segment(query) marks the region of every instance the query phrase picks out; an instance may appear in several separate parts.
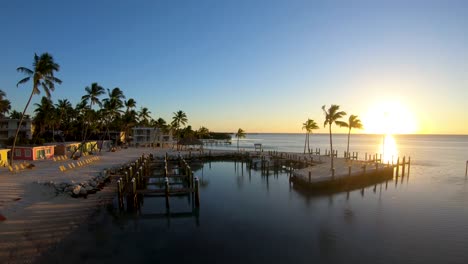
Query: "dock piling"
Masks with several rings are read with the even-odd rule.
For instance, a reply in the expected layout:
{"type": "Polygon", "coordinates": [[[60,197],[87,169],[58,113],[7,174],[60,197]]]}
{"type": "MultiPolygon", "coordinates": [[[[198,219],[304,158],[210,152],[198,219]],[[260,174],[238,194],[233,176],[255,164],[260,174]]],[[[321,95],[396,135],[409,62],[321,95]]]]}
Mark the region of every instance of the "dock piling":
{"type": "Polygon", "coordinates": [[[195,177],[195,204],[196,208],[199,208],[200,207],[200,203],[199,188],[199,181],[198,177],[195,177]]]}
{"type": "Polygon", "coordinates": [[[405,175],[405,165],[406,165],[405,161],[406,157],[404,155],[402,163],[402,177],[406,176],[405,175]]]}
{"type": "Polygon", "coordinates": [[[166,208],[169,209],[169,181],[168,177],[165,177],[165,192],[166,204],[166,208]]]}
{"type": "Polygon", "coordinates": [[[396,169],[396,175],[397,179],[399,176],[399,168],[400,164],[399,166],[400,161],[398,156],[397,158],[396,169]]]}

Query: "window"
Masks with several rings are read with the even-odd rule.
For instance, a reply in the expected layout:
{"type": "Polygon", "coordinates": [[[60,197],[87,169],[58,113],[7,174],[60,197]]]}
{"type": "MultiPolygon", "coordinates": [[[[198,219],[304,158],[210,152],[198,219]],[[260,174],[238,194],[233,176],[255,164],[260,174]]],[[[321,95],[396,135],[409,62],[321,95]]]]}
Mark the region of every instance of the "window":
{"type": "Polygon", "coordinates": [[[20,157],[21,155],[21,149],[15,149],[15,155],[16,157],[20,157]]]}
{"type": "Polygon", "coordinates": [[[25,151],[25,157],[31,157],[31,150],[27,149],[25,151]]]}
{"type": "Polygon", "coordinates": [[[51,150],[50,149],[46,149],[46,154],[50,154],[51,152],[51,150]]]}

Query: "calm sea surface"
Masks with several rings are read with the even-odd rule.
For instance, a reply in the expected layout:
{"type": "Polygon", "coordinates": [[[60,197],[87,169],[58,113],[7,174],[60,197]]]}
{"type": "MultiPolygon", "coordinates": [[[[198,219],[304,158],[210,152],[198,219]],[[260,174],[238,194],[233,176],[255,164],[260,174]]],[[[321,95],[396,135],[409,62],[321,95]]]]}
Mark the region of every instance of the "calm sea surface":
{"type": "MultiPolygon", "coordinates": [[[[115,204],[101,209],[90,224],[49,254],[42,262],[119,263],[286,263],[468,263],[468,180],[465,176],[465,165],[468,158],[468,136],[395,136],[391,138],[369,135],[352,135],[350,151],[358,151],[361,158],[364,153],[387,153],[387,159],[411,155],[412,163],[410,176],[352,192],[321,196],[310,193],[301,193],[290,187],[286,174],[262,176],[258,172],[245,170],[241,165],[230,162],[213,162],[204,166],[194,173],[201,178],[201,206],[198,217],[158,218],[156,214],[165,212],[164,198],[146,198],[140,213],[120,212],[115,204]]],[[[240,148],[251,150],[254,143],[261,143],[266,150],[302,152],[304,147],[304,135],[294,134],[254,134],[240,141],[240,148]]],[[[186,198],[171,198],[171,211],[181,216],[192,210],[186,198]]],[[[328,135],[311,135],[311,148],[329,148],[328,135]]],[[[346,149],[347,135],[336,135],[333,142],[340,154],[346,149]]],[[[222,148],[236,148],[237,141],[233,139],[233,145],[222,148]]]]}

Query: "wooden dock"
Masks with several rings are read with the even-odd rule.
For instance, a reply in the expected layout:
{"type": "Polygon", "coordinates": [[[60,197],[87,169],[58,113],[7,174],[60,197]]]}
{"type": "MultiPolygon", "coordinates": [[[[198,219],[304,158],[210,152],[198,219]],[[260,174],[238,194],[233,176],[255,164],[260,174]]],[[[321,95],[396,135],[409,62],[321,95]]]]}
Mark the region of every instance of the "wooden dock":
{"type": "Polygon", "coordinates": [[[165,197],[166,203],[166,208],[169,209],[170,205],[170,197],[177,196],[189,196],[193,202],[195,209],[200,207],[199,180],[194,175],[187,161],[181,156],[174,158],[170,158],[166,155],[163,160],[159,160],[155,161],[148,157],[142,157],[127,166],[121,168],[118,172],[120,176],[117,182],[117,189],[119,201],[119,205],[122,209],[126,200],[127,208],[139,207],[139,199],[143,196],[165,197]]]}

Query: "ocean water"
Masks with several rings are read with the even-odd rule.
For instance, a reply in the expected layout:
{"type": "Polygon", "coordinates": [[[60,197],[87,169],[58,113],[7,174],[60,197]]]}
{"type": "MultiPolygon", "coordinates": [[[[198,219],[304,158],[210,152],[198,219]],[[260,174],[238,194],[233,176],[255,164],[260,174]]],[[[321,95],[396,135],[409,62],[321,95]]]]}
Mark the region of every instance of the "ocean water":
{"type": "MultiPolygon", "coordinates": [[[[465,176],[465,166],[468,159],[468,136],[411,135],[387,137],[376,135],[352,135],[350,150],[361,153],[387,153],[388,157],[411,156],[412,163],[410,175],[360,190],[326,195],[299,191],[289,185],[287,174],[282,173],[265,176],[255,171],[249,171],[243,164],[230,162],[213,162],[205,164],[194,173],[201,179],[201,208],[194,215],[187,198],[171,198],[171,211],[176,217],[167,218],[158,216],[165,211],[164,198],[145,198],[140,212],[122,212],[113,204],[101,209],[89,224],[48,254],[39,262],[58,263],[65,258],[70,262],[91,263],[120,263],[124,262],[147,263],[388,263],[468,263],[468,180],[465,176]]],[[[239,148],[252,149],[254,143],[261,143],[265,150],[303,152],[304,134],[255,134],[239,141],[239,148]]],[[[329,135],[311,135],[311,148],[328,148],[329,135]]],[[[335,135],[334,142],[340,154],[346,149],[347,135],[335,135]]],[[[232,145],[221,148],[238,148],[234,140],[232,145]]]]}

